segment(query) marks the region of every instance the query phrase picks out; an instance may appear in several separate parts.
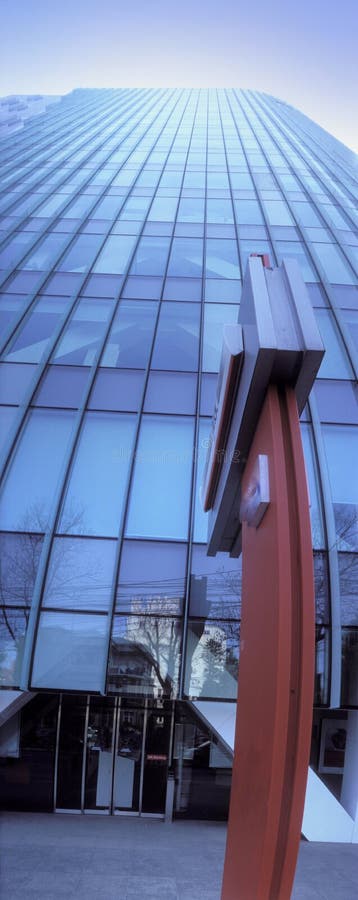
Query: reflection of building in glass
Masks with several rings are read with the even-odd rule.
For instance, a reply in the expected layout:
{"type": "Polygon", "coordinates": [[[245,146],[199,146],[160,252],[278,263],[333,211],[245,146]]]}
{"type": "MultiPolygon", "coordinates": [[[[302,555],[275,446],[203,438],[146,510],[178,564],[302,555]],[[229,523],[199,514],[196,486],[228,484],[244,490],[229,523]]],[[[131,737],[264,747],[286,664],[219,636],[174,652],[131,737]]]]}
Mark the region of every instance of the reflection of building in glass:
{"type": "Polygon", "coordinates": [[[229,787],[229,737],[224,735],[223,710],[234,706],[240,629],[241,566],[224,554],[206,557],[206,518],[200,506],[199,491],[215,397],[224,323],[237,321],[243,275],[249,253],[268,253],[274,265],[292,255],[300,266],[326,348],[325,358],[301,421],[310,494],[316,593],[316,667],[312,767],[318,772],[330,718],[348,734],[340,772],[319,771],[321,780],[340,798],[352,819],[357,805],[352,761],[358,752],[358,663],[356,461],[357,230],[355,156],[291,106],[251,91],[78,90],[43,109],[48,98],[5,98],[1,105],[3,181],[0,187],[0,316],[1,320],[0,395],[2,490],[0,501],[1,684],[3,689],[0,769],[6,806],[52,809],[55,766],[56,808],[164,813],[168,765],[176,776],[174,808],[176,815],[226,817],[229,787]],[[136,753],[125,753],[131,731],[136,753]],[[26,768],[26,790],[20,786],[26,768]]]}

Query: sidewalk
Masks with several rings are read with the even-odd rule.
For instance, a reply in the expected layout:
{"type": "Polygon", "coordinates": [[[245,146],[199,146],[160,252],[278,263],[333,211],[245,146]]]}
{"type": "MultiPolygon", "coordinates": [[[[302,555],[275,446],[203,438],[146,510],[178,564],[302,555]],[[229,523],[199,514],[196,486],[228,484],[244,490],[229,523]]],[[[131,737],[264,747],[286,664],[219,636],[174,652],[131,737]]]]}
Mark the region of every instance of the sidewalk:
{"type": "MultiPolygon", "coordinates": [[[[160,820],[125,817],[58,815],[23,813],[4,813],[1,825],[1,900],[149,900],[220,900],[220,891],[226,831],[225,823],[182,821],[167,825],[160,820]]],[[[302,842],[292,900],[358,900],[358,845],[338,844],[317,844],[302,842]]]]}

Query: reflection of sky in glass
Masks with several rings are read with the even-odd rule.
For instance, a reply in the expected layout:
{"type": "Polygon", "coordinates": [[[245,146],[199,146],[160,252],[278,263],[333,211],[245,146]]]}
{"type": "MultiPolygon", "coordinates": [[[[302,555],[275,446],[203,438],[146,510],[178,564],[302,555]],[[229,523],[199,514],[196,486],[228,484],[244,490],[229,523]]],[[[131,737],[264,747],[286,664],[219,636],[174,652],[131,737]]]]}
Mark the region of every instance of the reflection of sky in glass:
{"type": "Polygon", "coordinates": [[[3,70],[1,93],[65,93],[77,86],[115,87],[122,86],[247,86],[278,96],[299,107],[350,146],[357,142],[354,119],[351,112],[355,104],[355,20],[357,16],[357,0],[342,0],[338,7],[320,0],[314,3],[288,4],[283,0],[257,0],[254,11],[250,5],[224,0],[219,4],[212,0],[194,4],[188,0],[173,4],[158,0],[154,4],[139,0],[133,4],[120,3],[116,0],[79,0],[75,3],[48,4],[47,0],[36,0],[36,4],[22,0],[2,6],[2,25],[7,38],[2,48],[3,70]]]}

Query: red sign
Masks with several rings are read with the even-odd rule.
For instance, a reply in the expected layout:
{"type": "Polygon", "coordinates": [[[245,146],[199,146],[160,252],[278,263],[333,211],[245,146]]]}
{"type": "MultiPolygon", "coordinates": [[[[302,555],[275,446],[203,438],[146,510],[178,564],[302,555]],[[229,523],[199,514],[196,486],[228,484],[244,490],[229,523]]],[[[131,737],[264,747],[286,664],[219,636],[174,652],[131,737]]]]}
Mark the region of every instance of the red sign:
{"type": "Polygon", "coordinates": [[[162,754],[148,754],[147,757],[147,761],[165,761],[167,760],[167,756],[162,754]]]}

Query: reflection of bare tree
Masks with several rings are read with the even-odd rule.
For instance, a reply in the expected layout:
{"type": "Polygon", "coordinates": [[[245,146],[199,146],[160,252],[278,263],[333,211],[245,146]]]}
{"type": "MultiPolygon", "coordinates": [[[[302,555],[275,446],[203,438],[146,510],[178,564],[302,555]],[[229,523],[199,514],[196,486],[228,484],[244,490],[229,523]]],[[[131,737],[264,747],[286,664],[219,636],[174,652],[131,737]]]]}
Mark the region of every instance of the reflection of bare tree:
{"type": "MultiPolygon", "coordinates": [[[[0,536],[1,551],[0,568],[0,596],[3,625],[15,648],[19,648],[25,636],[44,537],[48,522],[46,511],[40,504],[29,508],[18,524],[18,531],[13,533],[5,533],[0,536]]],[[[64,534],[73,533],[81,533],[83,513],[80,509],[72,509],[67,516],[63,529],[64,534]]],[[[70,545],[65,541],[61,541],[62,552],[58,557],[57,564],[54,568],[53,578],[61,567],[64,581],[68,576],[66,560],[70,552],[70,545]]],[[[7,649],[2,652],[2,658],[6,659],[7,649]]],[[[87,576],[90,580],[90,571],[87,576]]]]}
{"type": "Polygon", "coordinates": [[[357,550],[358,536],[358,524],[357,509],[354,504],[342,503],[334,503],[333,507],[334,509],[338,549],[344,551],[357,550]]]}
{"type": "Polygon", "coordinates": [[[180,624],[175,614],[177,610],[176,603],[171,603],[165,598],[158,597],[154,600],[133,599],[131,605],[131,615],[116,618],[114,628],[109,669],[109,680],[112,688],[149,693],[170,697],[176,695],[179,666],[180,648],[180,624]]]}

